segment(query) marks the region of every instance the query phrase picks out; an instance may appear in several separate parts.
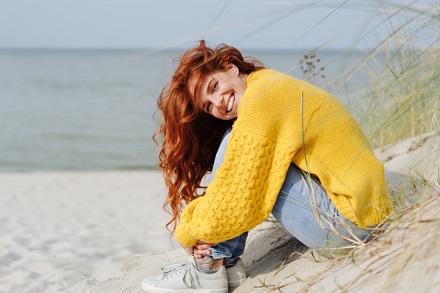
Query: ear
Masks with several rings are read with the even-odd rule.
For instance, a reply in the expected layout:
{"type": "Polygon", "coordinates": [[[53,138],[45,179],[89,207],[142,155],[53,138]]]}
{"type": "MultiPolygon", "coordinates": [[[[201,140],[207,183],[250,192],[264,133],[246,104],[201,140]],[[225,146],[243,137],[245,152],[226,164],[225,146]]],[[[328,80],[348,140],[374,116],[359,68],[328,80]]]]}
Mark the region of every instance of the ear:
{"type": "Polygon", "coordinates": [[[225,67],[225,71],[230,71],[228,72],[232,73],[236,75],[239,75],[240,72],[238,68],[235,64],[229,62],[227,63],[226,63],[225,67]]]}

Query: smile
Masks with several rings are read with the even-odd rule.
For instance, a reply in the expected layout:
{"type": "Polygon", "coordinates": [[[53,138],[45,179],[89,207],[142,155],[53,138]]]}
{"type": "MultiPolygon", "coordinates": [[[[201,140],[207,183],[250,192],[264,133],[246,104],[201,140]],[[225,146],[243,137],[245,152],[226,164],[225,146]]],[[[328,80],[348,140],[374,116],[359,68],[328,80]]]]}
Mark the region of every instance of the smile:
{"type": "Polygon", "coordinates": [[[234,92],[229,100],[227,107],[227,111],[225,112],[230,112],[233,108],[235,100],[235,94],[234,92]]]}

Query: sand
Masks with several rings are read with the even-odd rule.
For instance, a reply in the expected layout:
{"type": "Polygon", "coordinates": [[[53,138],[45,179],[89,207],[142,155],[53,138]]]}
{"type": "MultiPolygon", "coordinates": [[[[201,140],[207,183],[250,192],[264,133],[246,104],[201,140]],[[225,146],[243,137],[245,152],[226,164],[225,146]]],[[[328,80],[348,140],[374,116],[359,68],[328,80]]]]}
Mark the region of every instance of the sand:
{"type": "Polygon", "coordinates": [[[134,254],[173,248],[164,226],[168,218],[162,207],[164,184],[160,173],[156,171],[149,172],[93,172],[15,173],[0,174],[1,189],[0,204],[0,292],[58,292],[68,288],[86,279],[92,278],[106,268],[120,269],[126,259],[134,254]]]}
{"type": "MultiPolygon", "coordinates": [[[[0,202],[0,292],[143,292],[139,284],[147,276],[159,274],[160,266],[187,258],[177,244],[170,241],[168,233],[164,226],[169,216],[162,210],[164,186],[161,174],[157,171],[133,172],[84,172],[8,173],[0,174],[1,189],[0,202]]],[[[431,292],[440,291],[440,231],[439,227],[440,193],[439,179],[440,137],[437,132],[409,139],[375,152],[385,165],[387,180],[393,196],[398,196],[401,192],[410,190],[420,203],[401,217],[392,221],[383,237],[367,245],[355,249],[352,257],[345,257],[330,261],[317,263],[300,256],[308,249],[271,221],[267,221],[251,231],[243,259],[250,278],[234,292],[265,292],[272,290],[286,292],[308,291],[313,292],[431,292]]]]}

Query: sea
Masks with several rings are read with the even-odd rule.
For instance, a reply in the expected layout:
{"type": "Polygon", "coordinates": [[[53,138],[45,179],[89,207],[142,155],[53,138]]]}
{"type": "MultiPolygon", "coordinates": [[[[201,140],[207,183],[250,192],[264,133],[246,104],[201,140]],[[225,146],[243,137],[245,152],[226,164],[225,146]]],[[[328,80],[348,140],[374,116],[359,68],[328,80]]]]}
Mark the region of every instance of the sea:
{"type": "MultiPolygon", "coordinates": [[[[176,66],[175,57],[183,53],[185,49],[134,49],[130,50],[102,49],[87,50],[83,49],[1,49],[0,57],[0,172],[70,171],[81,170],[139,170],[156,168],[158,160],[158,148],[152,138],[158,126],[157,99],[162,89],[170,78],[176,66]]],[[[348,106],[355,101],[355,97],[371,83],[367,73],[352,70],[364,57],[364,53],[359,51],[323,50],[251,50],[242,50],[243,55],[259,59],[267,67],[288,73],[298,78],[306,78],[311,71],[317,74],[306,80],[329,91],[348,106]]]]}

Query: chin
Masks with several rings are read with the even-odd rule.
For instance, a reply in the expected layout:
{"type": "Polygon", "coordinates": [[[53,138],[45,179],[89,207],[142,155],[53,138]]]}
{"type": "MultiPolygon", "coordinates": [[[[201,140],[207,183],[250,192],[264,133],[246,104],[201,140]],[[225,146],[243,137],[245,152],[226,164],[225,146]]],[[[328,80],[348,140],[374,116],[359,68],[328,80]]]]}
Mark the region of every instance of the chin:
{"type": "Polygon", "coordinates": [[[227,121],[232,120],[236,118],[236,116],[226,116],[228,117],[224,117],[220,119],[223,120],[227,121]]]}

